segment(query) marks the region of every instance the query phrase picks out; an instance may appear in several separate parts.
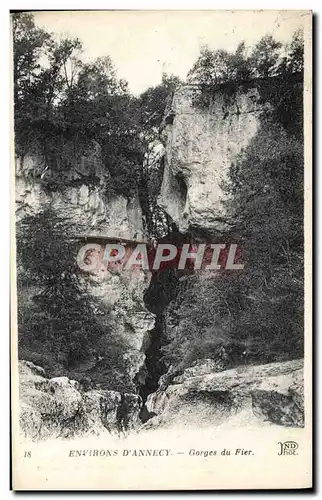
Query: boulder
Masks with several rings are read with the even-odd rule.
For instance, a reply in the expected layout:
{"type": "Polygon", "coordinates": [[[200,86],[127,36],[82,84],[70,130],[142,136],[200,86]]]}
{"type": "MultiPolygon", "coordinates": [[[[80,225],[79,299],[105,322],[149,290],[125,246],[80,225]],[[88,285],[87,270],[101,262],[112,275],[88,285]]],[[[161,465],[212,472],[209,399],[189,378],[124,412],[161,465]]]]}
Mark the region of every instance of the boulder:
{"type": "Polygon", "coordinates": [[[64,376],[50,379],[46,378],[43,369],[30,362],[20,361],[19,365],[20,385],[20,428],[23,435],[33,440],[61,437],[67,438],[94,434],[98,435],[103,432],[118,433],[133,429],[139,424],[139,414],[142,407],[142,400],[137,394],[125,393],[122,398],[120,392],[95,389],[83,391],[79,383],[64,376]]]}
{"type": "Polygon", "coordinates": [[[220,372],[209,372],[211,365],[207,359],[204,368],[200,361],[195,367],[187,369],[182,376],[176,378],[173,385],[169,385],[165,391],[157,391],[149,396],[146,405],[149,413],[156,416],[144,424],[147,428],[157,426],[165,427],[178,426],[202,426],[206,427],[224,425],[278,425],[296,427],[304,427],[303,359],[280,362],[254,366],[240,366],[236,368],[220,372]]]}
{"type": "Polygon", "coordinates": [[[61,377],[49,379],[37,374],[43,372],[41,368],[29,362],[19,362],[20,376],[20,400],[21,404],[20,413],[20,424],[23,434],[32,438],[56,437],[60,436],[69,437],[77,432],[81,428],[82,406],[82,396],[67,377],[61,377]]]}
{"type": "Polygon", "coordinates": [[[84,427],[87,433],[99,435],[105,429],[111,432],[117,431],[117,409],[121,400],[121,394],[115,391],[95,390],[90,390],[92,391],[85,392],[83,396],[84,410],[86,417],[84,427]]]}

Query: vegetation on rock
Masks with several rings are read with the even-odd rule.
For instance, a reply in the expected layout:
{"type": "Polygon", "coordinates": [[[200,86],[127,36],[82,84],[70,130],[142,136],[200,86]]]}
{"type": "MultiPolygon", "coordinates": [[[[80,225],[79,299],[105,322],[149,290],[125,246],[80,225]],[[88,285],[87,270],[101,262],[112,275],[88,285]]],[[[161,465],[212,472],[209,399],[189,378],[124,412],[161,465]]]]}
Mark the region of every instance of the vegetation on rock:
{"type": "Polygon", "coordinates": [[[89,278],[84,279],[75,259],[76,251],[75,243],[70,238],[71,228],[66,220],[60,219],[49,209],[34,216],[27,216],[17,224],[17,254],[18,276],[18,325],[19,357],[43,366],[51,376],[57,376],[63,373],[79,380],[87,377],[90,384],[91,368],[99,364],[100,383],[113,390],[131,390],[134,386],[129,379],[125,367],[124,355],[127,349],[126,343],[116,336],[113,331],[108,312],[104,306],[88,292],[89,278]]]}
{"type": "Polygon", "coordinates": [[[274,41],[272,37],[264,37],[247,57],[244,43],[240,45],[234,55],[224,51],[211,51],[205,47],[190,73],[190,81],[199,84],[194,104],[205,106],[210,104],[218,85],[244,86],[248,78],[259,78],[252,85],[257,87],[262,100],[271,104],[271,108],[260,116],[261,125],[256,135],[246,149],[241,152],[235,163],[230,165],[228,180],[223,188],[230,197],[226,203],[227,213],[234,222],[233,232],[243,249],[244,271],[200,279],[188,289],[178,286],[177,299],[170,304],[167,314],[167,330],[168,344],[163,347],[164,357],[167,363],[180,371],[198,360],[209,358],[216,360],[220,370],[245,363],[261,363],[291,359],[303,356],[304,326],[304,310],[303,207],[304,190],[303,123],[302,105],[303,99],[303,41],[300,33],[296,33],[291,44],[284,51],[284,57],[280,56],[281,44],[274,41]]]}
{"type": "MultiPolygon", "coordinates": [[[[288,46],[284,47],[271,36],[266,36],[250,50],[242,42],[234,53],[204,48],[188,75],[188,83],[196,84],[195,105],[204,107],[210,104],[218,85],[226,87],[228,93],[233,94],[237,88],[255,80],[261,99],[271,104],[271,111],[263,114],[257,135],[231,166],[226,191],[232,195],[226,207],[235,223],[234,232],[243,243],[246,272],[195,280],[192,286],[184,289],[178,285],[165,313],[167,327],[164,333],[167,344],[162,348],[163,361],[175,371],[183,369],[201,359],[214,359],[221,370],[242,363],[261,363],[291,359],[303,355],[303,128],[302,103],[303,42],[301,33],[296,33],[288,46]]],[[[16,154],[21,157],[31,153],[40,156],[50,174],[43,176],[37,171],[37,180],[50,190],[63,190],[80,181],[88,185],[98,185],[104,176],[108,197],[122,195],[129,199],[139,194],[149,236],[163,237],[171,222],[157,204],[163,172],[162,149],[159,132],[168,97],[181,81],[175,76],[164,75],[159,86],[147,89],[140,97],[131,96],[126,81],[119,79],[109,55],[86,64],[81,59],[82,45],[78,39],[65,38],[59,42],[35,24],[31,13],[19,13],[12,16],[14,47],[14,89],[16,154]]],[[[19,357],[44,366],[51,375],[58,375],[63,370],[74,377],[88,371],[92,359],[104,357],[102,372],[109,389],[132,390],[132,382],[125,377],[124,356],[127,346],[112,334],[108,313],[102,313],[101,305],[86,293],[86,286],[72,258],[68,221],[59,219],[55,213],[45,210],[37,215],[24,218],[17,227],[19,312],[19,357]],[[34,287],[33,300],[24,300],[26,287],[34,287]]]]}

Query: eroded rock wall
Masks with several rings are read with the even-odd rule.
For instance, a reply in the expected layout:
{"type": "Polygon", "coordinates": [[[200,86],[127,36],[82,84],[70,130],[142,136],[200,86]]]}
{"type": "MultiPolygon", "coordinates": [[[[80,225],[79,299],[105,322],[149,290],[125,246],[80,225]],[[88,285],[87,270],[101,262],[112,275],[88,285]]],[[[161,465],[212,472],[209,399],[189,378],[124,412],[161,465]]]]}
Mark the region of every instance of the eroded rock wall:
{"type": "Polygon", "coordinates": [[[69,438],[90,435],[100,435],[105,432],[117,435],[135,428],[139,422],[139,413],[143,403],[139,395],[125,393],[123,397],[119,392],[99,389],[85,390],[77,381],[64,377],[47,378],[45,371],[40,367],[28,361],[19,361],[20,393],[20,429],[24,437],[33,440],[39,440],[53,438],[69,438]]]}
{"type": "Polygon", "coordinates": [[[194,103],[196,88],[185,84],[175,92],[164,120],[162,136],[165,147],[165,166],[162,186],[158,204],[170,215],[182,233],[194,229],[211,232],[228,230],[230,222],[222,202],[228,198],[222,186],[227,180],[227,171],[240,152],[247,147],[260,128],[260,114],[269,108],[269,104],[261,102],[259,92],[256,86],[241,87],[230,93],[226,87],[217,89],[207,107],[200,107],[194,103]]]}
{"type": "Polygon", "coordinates": [[[146,428],[180,426],[203,427],[226,425],[236,426],[277,425],[296,427],[304,427],[304,397],[303,374],[303,360],[298,360],[254,366],[240,366],[234,369],[219,372],[215,372],[212,360],[201,360],[193,369],[189,368],[180,376],[175,378],[165,391],[160,389],[149,396],[146,405],[147,409],[154,417],[146,424],[146,428]]]}
{"type": "Polygon", "coordinates": [[[70,179],[66,186],[60,189],[51,189],[47,182],[51,174],[43,159],[38,156],[27,155],[23,158],[16,158],[16,216],[18,220],[26,215],[32,215],[49,207],[60,216],[67,219],[75,228],[75,236],[82,235],[113,236],[127,238],[143,238],[143,223],[142,212],[138,196],[134,196],[129,200],[123,196],[108,196],[108,180],[101,171],[99,184],[91,182],[85,175],[79,174],[77,179],[70,179]]]}
{"type": "MultiPolygon", "coordinates": [[[[102,237],[119,237],[129,239],[142,239],[144,236],[142,212],[138,195],[128,199],[123,196],[108,195],[108,179],[102,170],[98,151],[92,159],[95,163],[96,175],[100,177],[99,183],[91,183],[84,161],[80,162],[79,169],[73,169],[73,178],[68,179],[60,189],[50,189],[50,180],[52,173],[41,157],[29,155],[16,159],[16,215],[17,221],[28,215],[33,215],[50,208],[56,215],[67,221],[72,229],[71,237],[81,239],[88,235],[102,237]]],[[[148,286],[150,278],[149,273],[141,271],[135,273],[99,271],[87,282],[87,287],[92,295],[103,303],[115,336],[123,340],[126,347],[125,360],[129,377],[132,381],[144,364],[146,345],[149,341],[149,333],[154,325],[154,315],[146,309],[143,298],[144,292],[148,286]]],[[[20,291],[21,301],[31,300],[33,294],[37,293],[37,287],[29,286],[20,291]]],[[[88,361],[88,366],[95,379],[95,364],[98,362],[94,359],[88,361]]]]}

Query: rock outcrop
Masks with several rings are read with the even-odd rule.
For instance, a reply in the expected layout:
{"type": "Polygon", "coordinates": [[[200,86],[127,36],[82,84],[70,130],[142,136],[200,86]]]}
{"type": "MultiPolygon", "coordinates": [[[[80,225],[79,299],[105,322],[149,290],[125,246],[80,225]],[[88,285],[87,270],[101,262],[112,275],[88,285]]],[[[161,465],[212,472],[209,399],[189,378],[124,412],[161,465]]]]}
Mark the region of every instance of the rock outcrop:
{"type": "Polygon", "coordinates": [[[49,379],[42,368],[26,361],[19,361],[20,396],[20,428],[23,435],[28,438],[34,440],[60,437],[61,438],[69,438],[77,436],[98,435],[103,432],[118,433],[130,430],[137,427],[142,403],[140,396],[133,394],[124,394],[122,400],[122,395],[115,391],[102,390],[96,389],[85,391],[79,383],[63,376],[49,379]]]}
{"type": "Polygon", "coordinates": [[[33,155],[28,155],[23,158],[16,158],[16,216],[18,220],[26,215],[33,215],[49,207],[59,216],[69,221],[75,229],[75,236],[82,235],[111,236],[127,238],[143,238],[143,225],[142,212],[138,196],[134,196],[129,200],[124,196],[108,196],[108,178],[101,172],[96,172],[100,177],[99,182],[93,183],[87,175],[79,173],[77,180],[68,178],[60,189],[52,189],[48,187],[47,179],[51,174],[43,158],[33,155]]]}
{"type": "Polygon", "coordinates": [[[223,190],[223,184],[227,179],[227,171],[240,152],[248,146],[260,127],[260,117],[263,111],[268,109],[269,104],[261,102],[259,92],[255,85],[250,85],[246,88],[241,87],[230,94],[225,87],[217,89],[208,107],[203,109],[193,104],[195,86],[184,85],[174,93],[174,97],[165,117],[162,135],[165,148],[165,166],[159,204],[171,217],[178,226],[181,232],[194,229],[210,232],[223,231],[228,228],[230,223],[222,203],[227,197],[223,190]]]}
{"type": "Polygon", "coordinates": [[[145,424],[145,428],[180,426],[204,427],[226,425],[230,426],[278,425],[294,427],[304,427],[303,361],[297,360],[253,366],[241,366],[230,370],[214,373],[208,360],[204,364],[200,362],[194,371],[188,369],[163,391],[159,390],[149,396],[146,405],[148,412],[155,416],[145,424]]]}
{"type": "MultiPolygon", "coordinates": [[[[28,215],[34,215],[49,208],[55,215],[68,222],[73,232],[70,237],[81,240],[87,235],[101,237],[116,237],[131,239],[143,239],[143,217],[138,195],[128,199],[124,196],[108,195],[109,179],[103,169],[98,146],[93,145],[93,151],[81,157],[77,165],[64,175],[62,186],[54,189],[50,188],[51,171],[42,157],[27,154],[24,158],[16,158],[16,213],[17,221],[28,215]],[[95,178],[95,184],[91,181],[95,178]]],[[[154,327],[154,315],[146,309],[143,298],[144,292],[149,285],[150,276],[148,272],[138,271],[134,274],[123,272],[110,272],[105,270],[97,272],[87,283],[87,290],[104,305],[116,338],[122,338],[128,347],[125,355],[129,378],[133,381],[145,361],[144,346],[149,342],[149,331],[154,327]]],[[[25,285],[24,289],[20,291],[21,301],[30,300],[39,290],[31,285],[25,285]]],[[[95,376],[95,367],[91,364],[91,376],[95,376]]],[[[55,174],[55,181],[60,176],[55,174]]]]}
{"type": "MultiPolygon", "coordinates": [[[[229,168],[260,131],[262,115],[271,109],[269,102],[264,102],[256,85],[251,83],[231,91],[219,86],[206,107],[202,108],[194,104],[195,88],[186,84],[176,91],[166,114],[161,135],[165,150],[163,179],[158,203],[176,225],[181,234],[206,237],[225,233],[234,223],[228,216],[225,207],[228,196],[224,188],[229,168]]],[[[159,389],[148,396],[144,409],[150,419],[143,428],[180,426],[261,425],[279,425],[300,427],[304,425],[303,380],[303,362],[299,360],[254,366],[242,366],[228,370],[216,360],[200,360],[178,377],[175,370],[162,375],[158,372],[159,389]]],[[[63,189],[45,189],[51,172],[41,159],[33,155],[16,161],[17,218],[36,213],[48,206],[62,217],[66,217],[73,223],[77,234],[141,239],[144,235],[142,212],[138,196],[108,196],[108,180],[100,169],[99,150],[92,158],[84,157],[78,169],[72,169],[76,177],[64,183],[63,189]],[[96,182],[90,183],[91,163],[95,164],[96,182]]],[[[25,434],[35,439],[50,436],[68,436],[117,430],[119,416],[117,412],[122,402],[120,392],[100,388],[94,366],[90,371],[96,387],[87,391],[67,377],[46,378],[41,368],[27,362],[21,362],[21,426],[25,434]]],[[[149,345],[151,332],[155,324],[155,315],[146,309],[143,298],[150,281],[150,273],[141,271],[135,273],[100,270],[95,274],[91,294],[105,304],[115,338],[121,338],[127,346],[125,359],[129,377],[138,391],[144,384],[146,374],[145,355],[149,345]]],[[[137,425],[142,402],[136,394],[127,394],[125,422],[130,428],[137,425]]],[[[159,320],[172,328],[171,317],[166,310],[161,310],[159,320]]],[[[160,353],[163,346],[156,342],[160,353]]],[[[171,305],[176,309],[175,298],[171,305]]]]}

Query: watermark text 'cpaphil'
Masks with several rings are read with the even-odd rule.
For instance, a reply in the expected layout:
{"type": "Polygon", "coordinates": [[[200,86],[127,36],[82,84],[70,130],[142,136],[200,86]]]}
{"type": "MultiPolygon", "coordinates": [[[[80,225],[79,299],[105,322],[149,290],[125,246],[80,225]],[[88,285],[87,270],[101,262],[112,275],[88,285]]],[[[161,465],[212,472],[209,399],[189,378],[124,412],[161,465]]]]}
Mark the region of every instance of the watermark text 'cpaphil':
{"type": "Polygon", "coordinates": [[[241,262],[242,256],[241,248],[235,243],[229,244],[220,243],[208,244],[203,243],[190,245],[189,243],[178,246],[170,243],[162,243],[155,245],[149,245],[145,243],[133,244],[128,244],[114,243],[103,245],[96,243],[88,243],[79,250],[77,257],[78,266],[84,271],[91,272],[116,268],[127,271],[140,268],[143,270],[156,271],[167,268],[175,268],[179,270],[183,270],[188,269],[212,271],[217,270],[231,270],[238,271],[244,269],[244,264],[241,262]]]}

